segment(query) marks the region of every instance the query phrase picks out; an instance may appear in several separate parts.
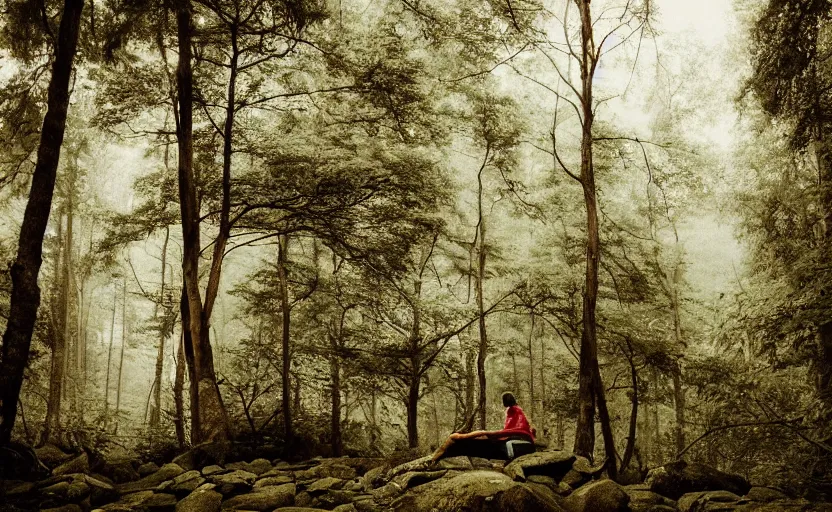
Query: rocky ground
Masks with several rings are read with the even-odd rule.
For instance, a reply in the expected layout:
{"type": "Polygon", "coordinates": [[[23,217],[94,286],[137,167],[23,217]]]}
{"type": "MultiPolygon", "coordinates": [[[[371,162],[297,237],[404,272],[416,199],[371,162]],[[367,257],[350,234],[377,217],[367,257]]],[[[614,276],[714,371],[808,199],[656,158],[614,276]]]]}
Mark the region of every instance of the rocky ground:
{"type": "Polygon", "coordinates": [[[794,499],[775,489],[753,486],[740,476],[724,473],[704,465],[677,463],[652,470],[643,484],[623,486],[602,478],[587,460],[562,451],[546,451],[524,456],[510,462],[457,456],[432,465],[426,457],[393,467],[386,459],[364,458],[322,458],[296,463],[260,458],[246,462],[215,464],[209,450],[197,448],[162,466],[130,460],[97,463],[93,472],[87,454],[68,455],[51,446],[38,450],[38,457],[53,469],[51,477],[35,482],[0,480],[0,512],[39,510],[55,512],[119,511],[176,512],[216,512],[224,510],[303,512],[330,510],[339,512],[414,511],[460,512],[499,511],[579,512],[832,511],[832,504],[794,499]]]}

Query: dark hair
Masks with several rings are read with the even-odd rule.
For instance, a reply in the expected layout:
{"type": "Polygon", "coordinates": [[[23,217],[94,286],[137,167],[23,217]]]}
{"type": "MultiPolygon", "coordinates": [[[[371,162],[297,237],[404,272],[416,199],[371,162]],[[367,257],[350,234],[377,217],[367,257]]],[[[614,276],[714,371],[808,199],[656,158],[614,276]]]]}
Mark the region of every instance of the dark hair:
{"type": "Polygon", "coordinates": [[[506,392],[502,394],[502,402],[504,407],[509,407],[517,405],[516,399],[515,399],[514,395],[510,392],[506,392]]]}

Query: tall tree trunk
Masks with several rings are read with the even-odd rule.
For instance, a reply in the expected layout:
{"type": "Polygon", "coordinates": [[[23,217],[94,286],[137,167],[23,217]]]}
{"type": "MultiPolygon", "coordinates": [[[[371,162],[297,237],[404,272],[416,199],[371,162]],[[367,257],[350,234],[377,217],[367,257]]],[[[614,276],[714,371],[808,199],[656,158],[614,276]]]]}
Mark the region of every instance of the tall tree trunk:
{"type": "Polygon", "coordinates": [[[581,54],[580,58],[582,127],[581,144],[581,164],[580,179],[583,190],[587,220],[586,265],[582,332],[579,371],[579,415],[576,430],[575,454],[592,458],[594,451],[594,413],[597,406],[606,453],[608,474],[614,479],[618,473],[614,442],[597,355],[596,308],[598,289],[598,271],[600,259],[600,247],[596,189],[593,159],[593,131],[594,111],[592,86],[598,57],[593,36],[593,22],[590,10],[589,0],[577,0],[581,22],[581,54]]]}
{"type": "Polygon", "coordinates": [[[479,389],[478,401],[479,423],[479,429],[484,430],[486,426],[487,408],[487,397],[485,365],[488,349],[488,341],[486,328],[483,287],[485,276],[486,254],[485,239],[486,231],[483,210],[483,184],[482,177],[489,154],[489,149],[487,149],[485,158],[478,174],[478,213],[477,254],[478,258],[476,280],[476,299],[479,316],[478,322],[479,332],[479,343],[477,361],[477,373],[479,389]]]}
{"type": "Polygon", "coordinates": [[[340,356],[340,344],[338,340],[343,324],[342,324],[336,337],[335,333],[330,333],[330,372],[331,380],[330,384],[331,398],[331,441],[332,455],[335,457],[341,457],[343,449],[341,427],[341,379],[340,356]]]}
{"type": "MultiPolygon", "coordinates": [[[[153,386],[153,406],[150,417],[150,428],[159,428],[161,412],[161,397],[162,377],[164,365],[164,353],[165,341],[167,336],[166,327],[160,323],[159,341],[153,386]]],[[[164,317],[167,312],[164,308],[165,292],[166,256],[170,232],[166,225],[165,232],[165,237],[162,249],[161,260],[161,282],[158,302],[155,308],[154,316],[159,320],[158,312],[161,306],[164,317]]]]}
{"type": "Polygon", "coordinates": [[[126,287],[126,277],[123,281],[122,323],[122,333],[120,354],[117,381],[116,406],[115,410],[116,422],[116,426],[115,431],[117,432],[120,421],[119,415],[120,413],[120,406],[123,375],[123,368],[125,349],[127,342],[127,330],[126,307],[126,300],[127,296],[126,287]]]}
{"type": "Polygon", "coordinates": [[[528,339],[527,347],[529,363],[529,386],[530,397],[529,405],[532,419],[536,418],[536,410],[535,383],[534,385],[535,377],[534,367],[533,346],[533,339],[535,323],[535,316],[533,310],[530,315],[531,319],[531,324],[528,339]]]}
{"type": "Polygon", "coordinates": [[[49,443],[60,444],[59,440],[61,424],[61,400],[63,392],[63,387],[66,353],[65,323],[66,319],[66,292],[64,278],[65,274],[63,262],[64,250],[63,213],[61,213],[58,219],[55,259],[55,280],[53,296],[52,319],[49,332],[52,339],[49,384],[45,424],[41,437],[41,443],[49,443]]]}
{"type": "Polygon", "coordinates": [[[174,384],[173,388],[175,413],[174,424],[177,441],[180,449],[184,449],[187,444],[184,425],[184,402],[183,393],[184,389],[185,361],[184,334],[187,329],[183,326],[180,336],[180,341],[177,354],[174,384]]]}
{"type": "MultiPolygon", "coordinates": [[[[680,453],[686,447],[685,436],[685,392],[682,381],[682,370],[683,366],[681,358],[676,364],[673,374],[673,379],[675,414],[676,422],[674,434],[677,453],[680,453]]],[[[679,290],[682,280],[682,264],[681,259],[676,264],[673,273],[673,281],[671,289],[671,302],[675,341],[677,346],[681,349],[686,347],[682,332],[681,323],[681,310],[679,296],[679,290]]]]}
{"type": "Polygon", "coordinates": [[[290,329],[290,322],[291,318],[290,311],[287,269],[289,242],[287,235],[280,235],[278,249],[278,277],[280,288],[280,293],[282,320],[281,340],[282,360],[282,389],[283,423],[285,450],[287,457],[293,453],[294,443],[294,438],[292,420],[291,393],[291,380],[290,376],[291,364],[290,329]]]}
{"type": "Polygon", "coordinates": [[[58,164],[65,130],[70,91],[70,80],[78,39],[83,0],[65,0],[55,51],[47,98],[47,110],[44,119],[30,191],[20,231],[16,259],[11,269],[12,289],[10,300],[9,319],[3,337],[2,352],[0,361],[0,444],[9,443],[16,416],[19,396],[40,301],[40,291],[37,281],[42,261],[42,244],[50,213],[58,164]]]}
{"type": "Polygon", "coordinates": [[[473,421],[476,411],[474,400],[474,396],[476,383],[475,362],[475,351],[472,349],[465,349],[465,408],[464,412],[465,418],[465,422],[463,425],[463,430],[470,430],[473,425],[473,421]]]}
{"type": "MultiPolygon", "coordinates": [[[[419,444],[418,425],[418,406],[420,391],[420,386],[421,378],[417,375],[411,375],[408,384],[408,392],[406,405],[408,445],[411,448],[418,448],[419,444]]],[[[420,364],[419,360],[411,361],[411,364],[420,364]]]]}
{"type": "Polygon", "coordinates": [[[109,418],[109,402],[110,380],[114,339],[114,333],[117,302],[117,286],[114,282],[113,287],[113,304],[111,320],[107,364],[105,384],[104,415],[104,424],[106,429],[109,418]]]}
{"type": "Polygon", "coordinates": [[[632,392],[631,397],[631,411],[627,441],[621,463],[621,470],[622,472],[628,468],[631,462],[636,443],[639,401],[638,386],[637,371],[633,355],[633,351],[628,340],[630,353],[628,360],[630,367],[632,392]]]}
{"type": "Polygon", "coordinates": [[[69,404],[70,420],[74,421],[78,414],[77,395],[77,377],[75,373],[77,357],[77,338],[73,336],[75,332],[72,321],[73,302],[76,294],[72,291],[75,285],[73,273],[73,260],[72,256],[73,238],[75,182],[77,178],[77,154],[72,165],[67,166],[68,170],[67,219],[64,253],[62,294],[63,306],[63,335],[65,342],[65,356],[63,373],[63,389],[69,404]]]}
{"type": "MultiPolygon", "coordinates": [[[[179,54],[177,72],[178,110],[177,121],[179,198],[183,235],[183,279],[188,303],[190,340],[193,368],[191,411],[193,431],[192,442],[227,441],[230,435],[228,417],[218,388],[209,334],[210,313],[219,283],[219,271],[216,267],[220,262],[213,261],[204,308],[199,287],[200,227],[199,210],[193,164],[193,82],[191,41],[192,37],[192,16],[190,0],[180,0],[177,9],[177,29],[179,54]]],[[[186,354],[188,350],[188,340],[186,336],[186,354]]],[[[223,210],[227,199],[223,197],[223,210]]],[[[225,230],[221,220],[221,233],[225,230]]],[[[223,188],[225,193],[225,169],[223,188]]],[[[224,243],[218,239],[216,243],[224,243]]]]}

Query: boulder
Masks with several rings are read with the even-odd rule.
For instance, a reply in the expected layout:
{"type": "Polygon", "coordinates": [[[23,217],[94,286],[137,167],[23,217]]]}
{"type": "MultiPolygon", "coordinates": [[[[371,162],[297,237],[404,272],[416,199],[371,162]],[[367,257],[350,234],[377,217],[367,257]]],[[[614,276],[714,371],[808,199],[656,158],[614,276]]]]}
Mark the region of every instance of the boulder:
{"type": "Polygon", "coordinates": [[[285,507],[293,504],[296,490],[295,484],[285,484],[281,485],[264,487],[249,493],[236,496],[222,503],[222,510],[270,511],[280,507],[285,507]]]}
{"type": "Polygon", "coordinates": [[[184,453],[174,458],[172,462],[187,470],[197,469],[212,464],[222,465],[226,458],[230,449],[230,443],[226,442],[209,442],[197,445],[184,453]]]}
{"type": "Polygon", "coordinates": [[[140,477],[144,477],[149,475],[159,470],[159,466],[153,462],[149,462],[142,464],[138,467],[137,471],[140,477]]]}
{"type": "Polygon", "coordinates": [[[344,481],[340,479],[331,477],[327,477],[322,479],[314,481],[312,484],[307,487],[306,491],[313,495],[320,494],[331,489],[340,489],[343,485],[344,481]]]}
{"type": "Polygon", "coordinates": [[[549,501],[522,484],[513,481],[506,475],[492,471],[477,470],[461,473],[449,478],[442,478],[411,489],[392,503],[392,509],[398,512],[417,512],[430,510],[453,511],[461,510],[472,511],[511,511],[532,510],[543,512],[557,512],[561,510],[553,500],[549,501]]]}
{"type": "Polygon", "coordinates": [[[675,510],[676,508],[676,502],[657,493],[650,491],[648,487],[642,484],[624,486],[625,492],[629,495],[630,499],[629,505],[631,512],[653,512],[656,506],[665,506],[675,510]]]}
{"type": "Polygon", "coordinates": [[[562,506],[569,512],[627,512],[630,498],[623,488],[611,480],[602,480],[590,483],[577,489],[562,502],[562,506]]]}
{"type": "Polygon", "coordinates": [[[458,456],[446,458],[439,460],[435,466],[439,469],[447,469],[470,470],[474,468],[470,460],[467,456],[458,456]]]}
{"type": "Polygon", "coordinates": [[[259,476],[262,475],[272,469],[272,465],[270,461],[261,457],[250,462],[248,471],[249,471],[259,476]]]}
{"type": "Polygon", "coordinates": [[[175,508],[175,512],[218,512],[221,510],[222,494],[210,489],[197,489],[185,498],[177,503],[175,508]]]}
{"type": "Polygon", "coordinates": [[[174,478],[168,489],[179,497],[185,497],[202,485],[206,480],[202,476],[200,472],[195,470],[190,470],[174,478]]]}
{"type": "Polygon", "coordinates": [[[225,496],[250,491],[257,476],[252,473],[241,470],[236,470],[229,473],[217,474],[211,475],[207,477],[209,481],[217,486],[217,490],[225,496]]]}
{"type": "Polygon", "coordinates": [[[550,476],[556,480],[560,480],[572,467],[575,457],[573,454],[565,451],[543,451],[521,456],[511,461],[504,469],[504,473],[513,479],[520,482],[525,481],[527,477],[534,474],[550,476]]]}
{"type": "Polygon", "coordinates": [[[98,467],[98,472],[109,478],[116,483],[125,483],[135,481],[141,478],[141,476],[134,468],[130,460],[118,460],[114,461],[109,461],[98,467]]]}
{"type": "Polygon", "coordinates": [[[741,476],[724,472],[700,463],[687,463],[683,461],[680,461],[656,468],[650,471],[645,482],[652,491],[675,500],[688,493],[723,490],[731,492],[740,496],[744,495],[751,489],[751,485],[741,476]]]}
{"type": "Polygon", "coordinates": [[[72,454],[66,453],[53,444],[48,443],[38,448],[35,448],[34,451],[38,459],[48,467],[53,468],[67,461],[73,457],[72,454]]]}
{"type": "Polygon", "coordinates": [[[75,504],[68,504],[58,507],[41,509],[41,512],[83,512],[83,509],[79,505],[75,504]]]}
{"type": "Polygon", "coordinates": [[[158,471],[139,480],[119,485],[117,489],[123,494],[131,493],[146,490],[154,489],[165,481],[170,480],[184,473],[186,471],[175,463],[168,463],[161,467],[158,471]]]}
{"type": "Polygon", "coordinates": [[[61,464],[52,471],[52,475],[64,475],[74,473],[85,473],[90,471],[88,454],[83,453],[61,464]]]}
{"type": "Polygon", "coordinates": [[[113,485],[88,475],[84,475],[84,481],[90,490],[90,501],[93,506],[101,505],[112,501],[118,498],[119,493],[113,485]]]}
{"type": "Polygon", "coordinates": [[[394,478],[393,482],[398,485],[400,489],[404,490],[421,485],[445,476],[448,472],[448,470],[440,470],[438,471],[430,471],[412,472],[401,474],[394,478]]]}
{"type": "Polygon", "coordinates": [[[150,512],[175,512],[177,503],[177,499],[174,495],[166,493],[156,493],[144,502],[144,507],[150,512]]]}
{"type": "Polygon", "coordinates": [[[255,482],[254,487],[256,489],[262,487],[268,486],[279,485],[292,482],[292,478],[288,476],[270,476],[259,479],[255,482]]]}
{"type": "Polygon", "coordinates": [[[784,493],[776,489],[767,487],[752,487],[744,497],[749,500],[757,502],[770,502],[780,500],[787,500],[790,498],[784,493]]]}
{"type": "Polygon", "coordinates": [[[679,498],[677,505],[680,512],[704,512],[714,507],[709,507],[709,503],[718,503],[722,504],[729,503],[735,503],[740,500],[739,496],[729,491],[715,491],[688,493],[679,498]]]}

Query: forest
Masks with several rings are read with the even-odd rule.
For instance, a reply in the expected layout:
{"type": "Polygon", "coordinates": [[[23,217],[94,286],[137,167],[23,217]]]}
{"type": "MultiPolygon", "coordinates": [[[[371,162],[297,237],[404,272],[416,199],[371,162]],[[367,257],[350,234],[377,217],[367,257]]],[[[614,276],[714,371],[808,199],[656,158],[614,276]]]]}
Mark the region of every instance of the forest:
{"type": "Polygon", "coordinates": [[[832,510],[832,447],[832,6],[829,0],[194,0],[0,0],[0,510],[281,510],[554,510],[579,511],[832,510]],[[536,453],[498,462],[471,454],[413,466],[444,444],[449,434],[499,430],[508,416],[504,393],[511,391],[534,429],[536,453]]]}

